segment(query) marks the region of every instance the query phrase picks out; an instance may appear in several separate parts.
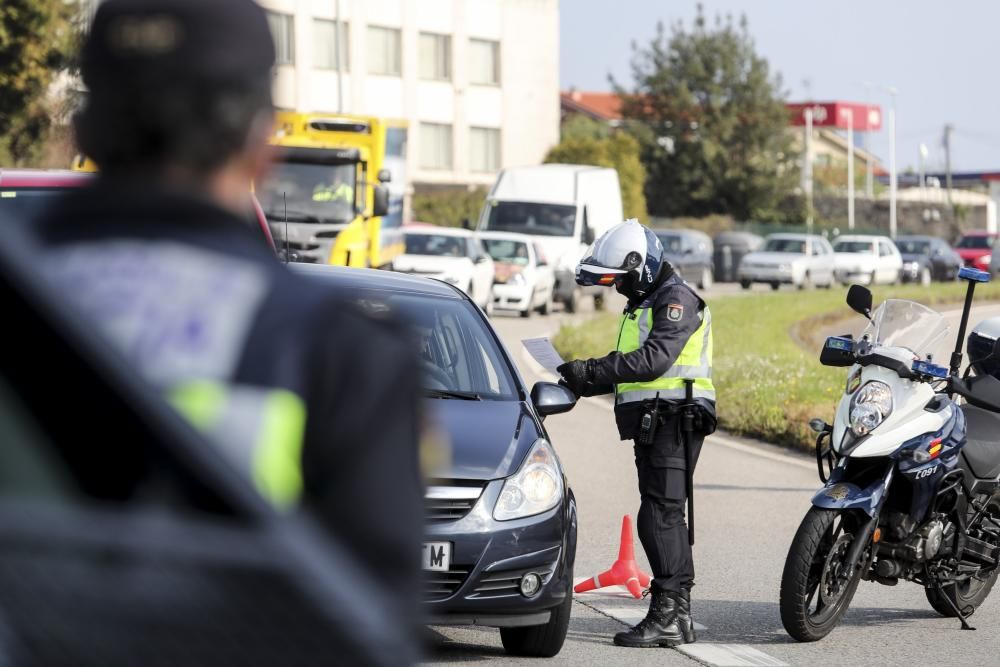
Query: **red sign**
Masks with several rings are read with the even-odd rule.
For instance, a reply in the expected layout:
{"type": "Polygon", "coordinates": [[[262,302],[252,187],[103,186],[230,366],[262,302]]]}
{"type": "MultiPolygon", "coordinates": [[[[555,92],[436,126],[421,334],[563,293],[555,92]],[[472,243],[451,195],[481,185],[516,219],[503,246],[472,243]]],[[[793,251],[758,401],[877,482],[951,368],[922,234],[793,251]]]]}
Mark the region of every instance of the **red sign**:
{"type": "Polygon", "coordinates": [[[804,113],[806,109],[812,109],[813,127],[824,127],[842,129],[847,129],[851,124],[854,131],[875,131],[881,129],[882,114],[879,106],[848,102],[815,102],[811,103],[789,103],[785,105],[792,115],[791,125],[796,126],[805,126],[805,120],[804,113]]]}

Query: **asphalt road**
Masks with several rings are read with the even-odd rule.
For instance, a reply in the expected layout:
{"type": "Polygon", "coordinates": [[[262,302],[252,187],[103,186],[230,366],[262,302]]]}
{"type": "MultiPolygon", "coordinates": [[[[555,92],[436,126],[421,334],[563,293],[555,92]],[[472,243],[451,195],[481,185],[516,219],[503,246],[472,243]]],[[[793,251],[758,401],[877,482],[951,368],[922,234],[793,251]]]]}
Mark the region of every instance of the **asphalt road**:
{"type": "MultiPolygon", "coordinates": [[[[893,588],[863,581],[840,627],[820,643],[798,644],[783,631],[778,612],[779,581],[787,548],[818,484],[814,460],[765,445],[714,435],[706,441],[696,474],[697,585],[693,592],[694,616],[707,629],[700,632],[691,657],[673,649],[633,650],[612,646],[611,635],[642,617],[647,603],[613,592],[577,594],[567,643],[552,664],[592,664],[829,665],[1000,664],[1000,600],[989,599],[971,621],[977,632],[962,632],[957,621],[940,617],[930,608],[920,587],[904,582],[893,588]]],[[[619,442],[609,402],[584,398],[571,413],[550,417],[546,424],[577,498],[580,523],[575,576],[586,577],[605,570],[615,558],[622,516],[627,513],[635,517],[639,503],[630,444],[619,442]]],[[[504,655],[496,630],[475,628],[430,628],[428,663],[524,662],[504,655]]],[[[498,315],[493,321],[529,384],[548,377],[523,355],[519,339],[553,333],[568,315],[558,314],[528,319],[498,315]]],[[[997,308],[978,308],[972,322],[1000,313],[997,308]]],[[[647,565],[637,541],[637,556],[644,569],[647,565]]]]}

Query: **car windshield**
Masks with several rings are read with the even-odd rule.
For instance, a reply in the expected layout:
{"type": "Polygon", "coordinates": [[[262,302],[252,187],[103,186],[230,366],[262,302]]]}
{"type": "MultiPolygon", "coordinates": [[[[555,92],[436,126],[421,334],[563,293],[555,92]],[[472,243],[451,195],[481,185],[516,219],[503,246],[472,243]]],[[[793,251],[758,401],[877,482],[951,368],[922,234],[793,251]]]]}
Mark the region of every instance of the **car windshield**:
{"type": "Polygon", "coordinates": [[[485,238],[483,242],[484,247],[493,260],[501,262],[506,262],[523,266],[527,265],[529,261],[528,247],[526,243],[518,241],[506,239],[493,239],[485,238]]]}
{"type": "Polygon", "coordinates": [[[675,234],[656,234],[665,252],[672,254],[680,254],[682,250],[682,236],[675,234]]]}
{"type": "Polygon", "coordinates": [[[466,239],[462,237],[439,234],[420,234],[407,232],[405,236],[405,253],[412,255],[447,256],[454,257],[466,257],[466,239]]]}
{"type": "Polygon", "coordinates": [[[329,165],[294,162],[276,162],[265,181],[256,184],[256,191],[260,202],[268,218],[273,221],[283,221],[287,212],[287,222],[312,223],[349,223],[355,216],[356,168],[354,164],[329,165]]]}
{"type": "Polygon", "coordinates": [[[900,252],[904,254],[913,254],[926,255],[930,253],[930,241],[922,240],[903,239],[895,241],[900,252]]]}
{"type": "Polygon", "coordinates": [[[572,236],[575,229],[576,207],[571,205],[508,201],[493,201],[488,203],[489,208],[485,223],[482,229],[486,230],[552,236],[572,236]]]}
{"type": "Polygon", "coordinates": [[[478,398],[486,400],[517,400],[514,380],[506,358],[483,319],[469,302],[461,299],[374,290],[363,290],[354,297],[362,308],[377,318],[389,313],[409,323],[415,335],[422,374],[422,386],[431,398],[478,398]]]}
{"type": "Polygon", "coordinates": [[[967,249],[991,249],[994,243],[995,238],[991,236],[981,235],[969,235],[961,238],[956,247],[967,249]]]}
{"type": "Polygon", "coordinates": [[[874,254],[874,247],[872,242],[868,241],[844,240],[839,240],[833,244],[834,252],[843,253],[853,253],[874,254]]]}
{"type": "Polygon", "coordinates": [[[863,332],[875,345],[904,348],[908,350],[918,357],[925,358],[927,354],[937,352],[936,347],[947,334],[949,327],[944,317],[939,313],[921,304],[909,300],[888,299],[872,314],[872,320],[863,332]]]}
{"type": "Polygon", "coordinates": [[[763,250],[767,252],[777,252],[805,254],[806,242],[800,239],[778,238],[772,238],[767,240],[763,250]]]}

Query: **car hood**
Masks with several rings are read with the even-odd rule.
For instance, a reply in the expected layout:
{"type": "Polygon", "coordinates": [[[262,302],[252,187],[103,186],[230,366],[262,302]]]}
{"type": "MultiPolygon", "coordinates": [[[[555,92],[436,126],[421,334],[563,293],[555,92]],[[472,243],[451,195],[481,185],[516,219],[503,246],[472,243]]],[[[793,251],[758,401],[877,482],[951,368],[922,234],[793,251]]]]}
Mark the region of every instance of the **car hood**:
{"type": "Polygon", "coordinates": [[[439,399],[428,399],[427,404],[432,423],[450,445],[450,460],[431,472],[432,477],[442,479],[492,480],[507,477],[515,472],[532,445],[541,435],[526,404],[519,401],[474,401],[439,399]]]}
{"type": "Polygon", "coordinates": [[[773,252],[753,252],[746,255],[742,261],[749,264],[770,265],[776,266],[782,264],[789,264],[794,262],[803,260],[806,255],[799,253],[773,252]]]}
{"type": "Polygon", "coordinates": [[[851,269],[856,268],[874,268],[875,264],[875,258],[871,254],[863,253],[837,252],[834,255],[834,266],[837,268],[851,269]]]}
{"type": "Polygon", "coordinates": [[[456,274],[468,271],[471,262],[468,258],[459,257],[417,255],[411,255],[403,254],[393,260],[393,267],[395,271],[430,275],[445,274],[456,274]]]}
{"type": "Polygon", "coordinates": [[[991,249],[973,248],[955,248],[955,250],[963,260],[972,260],[991,253],[991,249]]]}

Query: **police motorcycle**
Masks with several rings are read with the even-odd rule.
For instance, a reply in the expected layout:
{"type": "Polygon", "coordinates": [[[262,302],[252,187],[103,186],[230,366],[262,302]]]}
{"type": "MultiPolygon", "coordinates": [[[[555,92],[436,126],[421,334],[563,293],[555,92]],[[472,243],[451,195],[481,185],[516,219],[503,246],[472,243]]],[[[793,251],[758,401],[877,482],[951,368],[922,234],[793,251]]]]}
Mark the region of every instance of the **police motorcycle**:
{"type": "Polygon", "coordinates": [[[862,579],[894,587],[901,579],[923,586],[929,603],[942,616],[959,618],[963,629],[971,629],[966,620],[988,597],[1000,571],[1000,329],[1000,317],[983,321],[972,331],[966,344],[970,365],[961,375],[962,348],[976,283],[989,281],[988,273],[964,267],[959,276],[969,282],[957,339],[948,368],[935,364],[931,351],[948,333],[944,316],[916,302],[888,299],[872,314],[872,292],[854,284],[847,294],[847,305],[870,320],[860,339],[844,336],[827,338],[819,360],[826,366],[851,367],[832,425],[814,418],[809,425],[818,433],[816,455],[819,477],[826,484],[818,491],[790,546],[781,580],[780,613],[785,630],[797,641],[817,641],[837,627],[862,579]]]}

